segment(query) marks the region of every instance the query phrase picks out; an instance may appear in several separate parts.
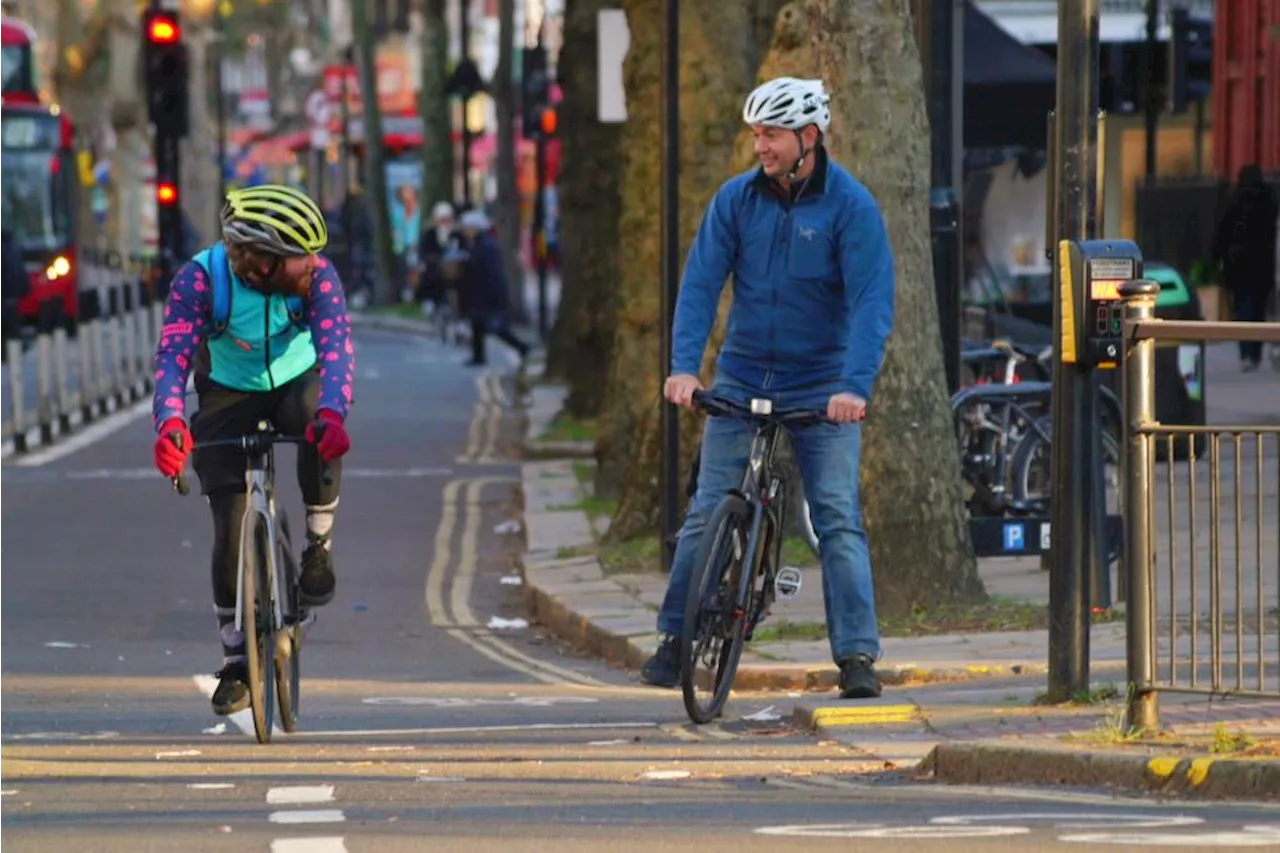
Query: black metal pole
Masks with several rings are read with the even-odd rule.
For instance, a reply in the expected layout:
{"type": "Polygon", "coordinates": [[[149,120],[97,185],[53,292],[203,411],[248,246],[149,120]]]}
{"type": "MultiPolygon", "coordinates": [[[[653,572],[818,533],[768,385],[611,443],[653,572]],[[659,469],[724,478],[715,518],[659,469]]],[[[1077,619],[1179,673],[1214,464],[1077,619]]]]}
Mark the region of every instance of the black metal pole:
{"type": "MultiPolygon", "coordinates": [[[[547,280],[546,209],[545,196],[546,174],[546,136],[540,127],[535,143],[535,182],[534,229],[535,241],[533,246],[535,257],[538,291],[538,325],[540,338],[545,344],[549,335],[547,280]]],[[[534,120],[533,116],[526,115],[526,121],[534,120]]]]}
{"type": "Polygon", "coordinates": [[[956,393],[960,384],[960,342],[962,323],[963,258],[960,214],[961,210],[957,171],[963,159],[962,135],[963,35],[964,0],[941,0],[928,9],[929,67],[929,97],[931,126],[932,184],[930,199],[931,240],[934,269],[935,297],[939,316],[944,368],[949,393],[956,393]]]}
{"type": "Polygon", "coordinates": [[[1145,122],[1145,174],[1148,184],[1154,179],[1157,169],[1157,131],[1159,115],[1162,109],[1156,84],[1157,69],[1156,54],[1159,43],[1157,39],[1159,0],[1147,0],[1146,9],[1146,28],[1143,55],[1144,66],[1143,71],[1144,118],[1145,122]]]}
{"type": "MultiPolygon", "coordinates": [[[[1054,263],[1054,321],[1055,340],[1052,391],[1051,536],[1049,655],[1048,693],[1050,701],[1060,702],[1088,690],[1089,632],[1089,534],[1092,527],[1088,507],[1085,416],[1092,407],[1086,400],[1089,383],[1075,363],[1064,362],[1062,311],[1064,296],[1060,264],[1054,263]]],[[[1087,240],[1095,231],[1096,202],[1098,74],[1100,61],[1098,0],[1078,0],[1059,5],[1056,123],[1057,127],[1056,188],[1058,240],[1087,240]]],[[[1083,300],[1083,282],[1075,275],[1070,304],[1078,310],[1083,300]]]]}
{"type": "MultiPolygon", "coordinates": [[[[664,0],[663,67],[663,130],[662,189],[662,270],[660,377],[666,377],[671,369],[672,345],[672,328],[679,285],[679,160],[680,138],[679,109],[679,0],[664,0]]],[[[661,498],[660,529],[664,570],[670,572],[679,517],[679,420],[677,408],[664,400],[661,407],[662,464],[660,470],[660,492],[661,498]]]]}

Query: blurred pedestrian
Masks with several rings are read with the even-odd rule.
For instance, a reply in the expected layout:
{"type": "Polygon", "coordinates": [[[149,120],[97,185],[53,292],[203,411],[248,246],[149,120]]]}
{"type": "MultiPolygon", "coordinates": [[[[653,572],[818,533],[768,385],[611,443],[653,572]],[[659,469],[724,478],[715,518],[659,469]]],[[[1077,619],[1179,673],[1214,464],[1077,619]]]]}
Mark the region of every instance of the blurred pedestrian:
{"type": "MultiPolygon", "coordinates": [[[[1275,190],[1264,183],[1261,170],[1257,165],[1246,165],[1239,171],[1238,184],[1228,200],[1226,211],[1219,223],[1213,250],[1214,259],[1221,264],[1224,280],[1233,300],[1233,315],[1236,320],[1247,322],[1265,322],[1268,304],[1276,289],[1277,222],[1280,211],[1275,190]]],[[[1240,342],[1239,347],[1242,371],[1248,372],[1258,369],[1262,358],[1262,344],[1258,342],[1240,342]]]]}
{"type": "Polygon", "coordinates": [[[463,214],[460,220],[461,231],[467,255],[459,283],[460,312],[470,321],[472,353],[471,365],[483,365],[487,363],[485,341],[486,335],[493,335],[506,343],[519,353],[523,364],[530,348],[513,334],[510,328],[508,290],[501,251],[493,234],[488,216],[481,210],[469,210],[463,214]]]}

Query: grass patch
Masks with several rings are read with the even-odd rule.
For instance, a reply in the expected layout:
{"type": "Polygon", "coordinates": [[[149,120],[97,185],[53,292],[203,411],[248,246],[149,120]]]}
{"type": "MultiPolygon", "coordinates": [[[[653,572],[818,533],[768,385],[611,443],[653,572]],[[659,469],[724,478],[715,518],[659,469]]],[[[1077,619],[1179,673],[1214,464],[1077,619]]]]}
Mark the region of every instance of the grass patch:
{"type": "Polygon", "coordinates": [[[589,486],[594,483],[595,473],[595,465],[591,462],[584,460],[577,460],[572,463],[573,473],[579,484],[585,486],[589,486]]]}
{"type": "Polygon", "coordinates": [[[600,546],[600,557],[605,574],[618,574],[652,572],[659,570],[661,561],[661,550],[658,535],[638,537],[622,543],[610,543],[600,546]]]}
{"type": "Polygon", "coordinates": [[[551,442],[587,442],[596,440],[597,424],[595,418],[583,419],[575,418],[562,410],[550,423],[543,434],[539,436],[539,440],[551,442]]]}
{"type": "Polygon", "coordinates": [[[573,504],[556,505],[548,508],[552,511],[582,511],[593,517],[603,516],[611,519],[617,510],[617,500],[597,498],[593,495],[585,495],[573,504]]]}
{"type": "Polygon", "coordinates": [[[753,642],[756,644],[789,641],[806,641],[825,640],[827,636],[827,628],[824,622],[792,622],[784,619],[771,623],[767,622],[754,631],[753,642]]]}
{"type": "Polygon", "coordinates": [[[1210,747],[1210,751],[1215,754],[1239,753],[1248,751],[1257,744],[1256,740],[1243,731],[1234,733],[1230,732],[1223,723],[1219,723],[1215,726],[1210,747]]]}
{"type": "Polygon", "coordinates": [[[818,558],[809,547],[807,542],[801,537],[788,537],[783,541],[781,559],[782,566],[792,566],[800,568],[810,568],[818,565],[818,558]]]}
{"type": "MultiPolygon", "coordinates": [[[[1098,686],[1084,692],[1078,692],[1072,696],[1068,702],[1078,705],[1101,705],[1119,698],[1120,694],[1115,684],[1107,683],[1098,686]]],[[[1034,705],[1045,705],[1049,704],[1047,692],[1042,692],[1037,694],[1033,700],[1034,705]]]]}
{"type": "Polygon", "coordinates": [[[881,616],[879,620],[881,635],[887,637],[929,636],[957,633],[978,633],[1046,629],[1049,621],[1048,607],[1044,605],[995,598],[984,603],[975,605],[944,605],[931,609],[917,607],[907,614],[881,616]]]}
{"type": "Polygon", "coordinates": [[[554,555],[556,559],[566,560],[591,555],[595,549],[587,546],[562,546],[557,548],[554,555]]]}

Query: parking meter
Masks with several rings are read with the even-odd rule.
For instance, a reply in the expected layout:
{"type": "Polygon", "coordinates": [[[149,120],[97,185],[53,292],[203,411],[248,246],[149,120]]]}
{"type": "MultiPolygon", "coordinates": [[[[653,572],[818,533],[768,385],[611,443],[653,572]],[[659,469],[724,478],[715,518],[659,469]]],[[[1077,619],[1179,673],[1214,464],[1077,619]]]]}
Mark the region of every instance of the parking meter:
{"type": "Polygon", "coordinates": [[[1059,258],[1062,286],[1061,361],[1082,367],[1109,369],[1115,368],[1120,358],[1123,322],[1123,308],[1118,289],[1125,282],[1142,276],[1142,256],[1137,244],[1128,240],[1061,241],[1059,258]]]}

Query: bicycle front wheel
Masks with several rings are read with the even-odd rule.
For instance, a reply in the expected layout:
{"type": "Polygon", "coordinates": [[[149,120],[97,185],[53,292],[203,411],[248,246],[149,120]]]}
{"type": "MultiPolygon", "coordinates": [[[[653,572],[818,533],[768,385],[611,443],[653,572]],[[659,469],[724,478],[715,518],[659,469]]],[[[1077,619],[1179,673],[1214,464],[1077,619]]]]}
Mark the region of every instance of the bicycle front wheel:
{"type": "Polygon", "coordinates": [[[750,507],[742,498],[730,495],[726,497],[712,514],[705,531],[691,575],[681,638],[681,685],[685,707],[692,721],[698,724],[707,723],[719,716],[730,692],[744,645],[750,602],[741,607],[736,599],[741,574],[752,562],[746,552],[750,507]]]}
{"type": "Polygon", "coordinates": [[[266,521],[254,511],[251,516],[242,546],[243,557],[240,584],[242,619],[251,709],[256,737],[259,743],[269,743],[272,734],[274,711],[274,615],[272,610],[269,539],[266,521]]]}
{"type": "Polygon", "coordinates": [[[288,734],[297,730],[300,693],[300,650],[303,630],[297,582],[297,568],[293,555],[287,517],[281,511],[278,516],[277,547],[277,568],[279,575],[279,589],[284,597],[285,625],[275,636],[275,685],[282,729],[288,734]]]}

